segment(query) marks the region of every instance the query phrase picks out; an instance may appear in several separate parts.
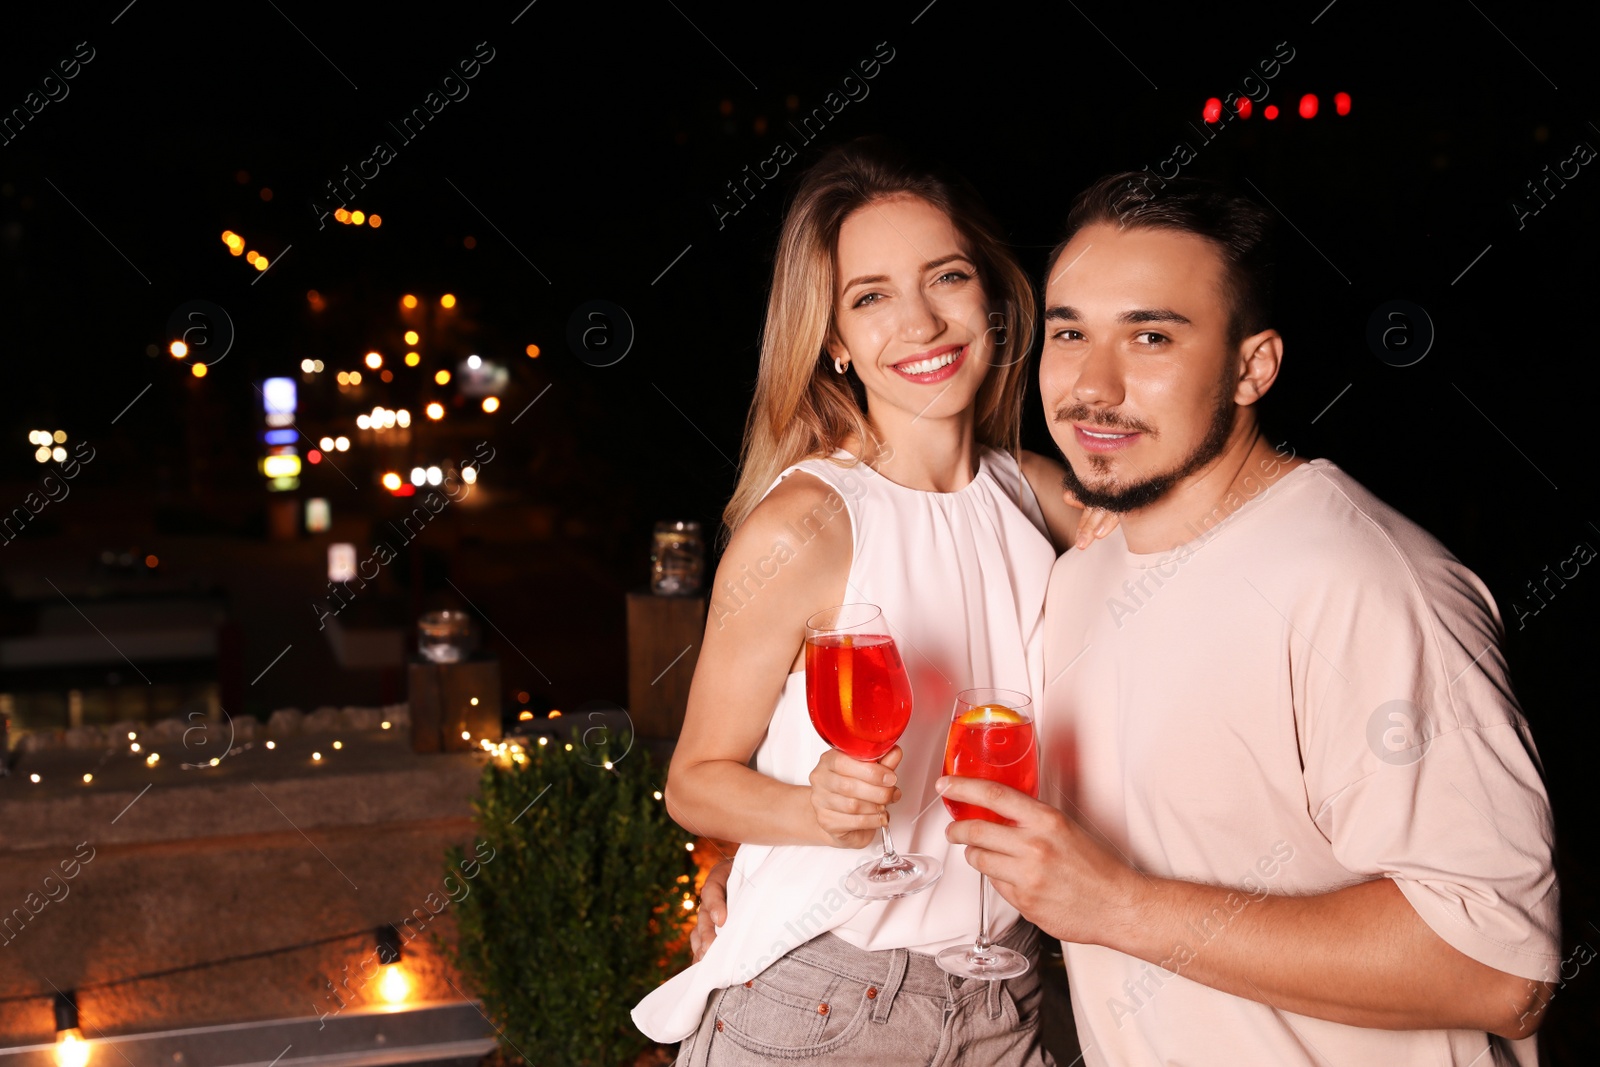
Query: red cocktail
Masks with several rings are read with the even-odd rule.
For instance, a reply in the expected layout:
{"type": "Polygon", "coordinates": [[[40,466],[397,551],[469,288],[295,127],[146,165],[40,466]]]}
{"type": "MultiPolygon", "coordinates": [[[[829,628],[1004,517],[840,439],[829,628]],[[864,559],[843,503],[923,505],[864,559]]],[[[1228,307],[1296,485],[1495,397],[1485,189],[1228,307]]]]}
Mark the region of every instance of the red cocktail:
{"type": "Polygon", "coordinates": [[[908,677],[894,641],[887,634],[826,634],[806,641],[806,682],[809,713],[819,735],[836,749],[859,761],[875,761],[890,752],[910,721],[912,701],[908,677]]]}
{"type": "MultiPolygon", "coordinates": [[[[943,773],[998,782],[1037,798],[1039,777],[1031,699],[1024,693],[998,689],[975,689],[958,692],[951,719],[943,773]]],[[[980,930],[972,946],[949,947],[935,955],[936,963],[947,972],[961,977],[994,980],[1020,976],[1032,968],[1029,959],[1016,951],[993,944],[989,934],[988,877],[980,874],[980,930]]],[[[1010,825],[1008,821],[982,806],[947,799],[944,804],[954,820],[978,819],[1010,825]]]]}
{"type": "MultiPolygon", "coordinates": [[[[1002,704],[984,704],[966,711],[953,719],[947,741],[943,773],[996,781],[1036,798],[1038,789],[1038,766],[1034,750],[1034,724],[1002,704]]],[[[977,819],[1005,823],[1010,823],[986,808],[945,798],[944,804],[954,820],[977,819]]]]}
{"type": "MultiPolygon", "coordinates": [[[[879,608],[870,604],[850,604],[828,609],[807,619],[805,635],[806,694],[810,717],[820,737],[847,757],[864,762],[878,760],[893,748],[909,724],[914,698],[900,653],[879,608]]],[[[920,891],[934,884],[942,874],[942,863],[928,855],[896,853],[887,821],[881,830],[883,855],[856,868],[844,884],[853,895],[872,900],[890,900],[920,891]]]]}

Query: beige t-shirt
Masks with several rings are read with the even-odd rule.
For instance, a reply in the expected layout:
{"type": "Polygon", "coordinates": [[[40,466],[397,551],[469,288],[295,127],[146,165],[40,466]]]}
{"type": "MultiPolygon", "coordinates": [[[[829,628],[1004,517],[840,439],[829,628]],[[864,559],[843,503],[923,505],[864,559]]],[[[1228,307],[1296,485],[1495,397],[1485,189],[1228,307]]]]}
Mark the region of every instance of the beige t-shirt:
{"type": "Polygon", "coordinates": [[[1533,1039],[1512,1043],[1474,1031],[1375,1031],[1288,1013],[1193,982],[1180,971],[1264,893],[1310,895],[1381,877],[1391,877],[1427,924],[1450,945],[1484,964],[1528,978],[1553,980],[1559,967],[1558,898],[1552,863],[1552,820],[1534,748],[1506,677],[1500,617],[1487,588],[1439,543],[1324,459],[1299,467],[1176,550],[1157,554],[1131,554],[1119,530],[1088,552],[1063,555],[1053,571],[1047,602],[1045,690],[1041,719],[1045,798],[1086,824],[1143,871],[1184,880],[1237,887],[1227,906],[1194,925],[1161,967],[1103,947],[1064,944],[1076,1020],[1087,1064],[1156,1065],[1533,1064],[1533,1039]]]}

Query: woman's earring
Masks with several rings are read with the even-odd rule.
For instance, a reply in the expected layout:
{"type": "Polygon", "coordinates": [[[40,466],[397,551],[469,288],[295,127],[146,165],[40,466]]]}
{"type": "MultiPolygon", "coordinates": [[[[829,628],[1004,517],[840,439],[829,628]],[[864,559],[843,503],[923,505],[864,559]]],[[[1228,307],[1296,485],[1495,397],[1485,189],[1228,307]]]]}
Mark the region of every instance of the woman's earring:
{"type": "Polygon", "coordinates": [[[834,357],[834,365],[837,373],[841,375],[846,374],[849,364],[838,357],[834,357]]]}

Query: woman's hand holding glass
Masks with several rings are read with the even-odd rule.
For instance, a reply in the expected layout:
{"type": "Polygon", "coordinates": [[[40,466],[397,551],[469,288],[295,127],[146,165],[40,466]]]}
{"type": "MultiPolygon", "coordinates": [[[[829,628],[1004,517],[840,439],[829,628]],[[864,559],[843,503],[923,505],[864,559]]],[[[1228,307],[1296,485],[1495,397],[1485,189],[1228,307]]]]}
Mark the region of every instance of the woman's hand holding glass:
{"type": "Polygon", "coordinates": [[[819,825],[838,848],[856,849],[871,845],[888,821],[887,806],[902,798],[894,772],[903,756],[903,750],[897,745],[878,762],[857,761],[834,749],[824,752],[810,776],[811,800],[819,825]]]}

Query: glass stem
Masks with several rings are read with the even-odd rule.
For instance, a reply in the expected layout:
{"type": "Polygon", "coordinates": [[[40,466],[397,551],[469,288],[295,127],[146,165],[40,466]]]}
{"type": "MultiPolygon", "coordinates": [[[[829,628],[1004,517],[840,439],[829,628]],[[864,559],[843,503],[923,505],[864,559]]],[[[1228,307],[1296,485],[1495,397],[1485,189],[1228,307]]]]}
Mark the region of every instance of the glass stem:
{"type": "Polygon", "coordinates": [[[880,867],[887,868],[898,864],[898,856],[890,832],[887,821],[881,829],[883,855],[880,861],[880,867]]]}
{"type": "Polygon", "coordinates": [[[989,936],[989,916],[988,899],[989,881],[986,875],[980,875],[980,927],[974,948],[976,954],[986,955],[992,943],[989,936]]]}

